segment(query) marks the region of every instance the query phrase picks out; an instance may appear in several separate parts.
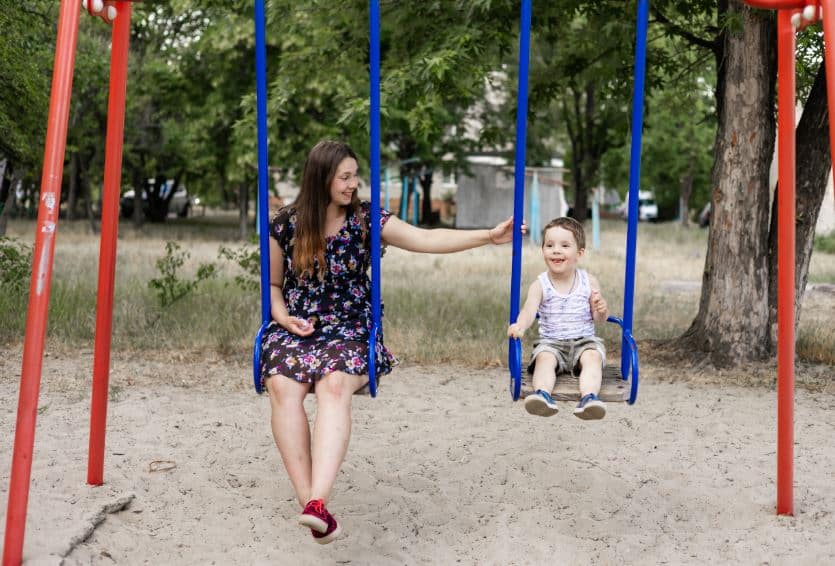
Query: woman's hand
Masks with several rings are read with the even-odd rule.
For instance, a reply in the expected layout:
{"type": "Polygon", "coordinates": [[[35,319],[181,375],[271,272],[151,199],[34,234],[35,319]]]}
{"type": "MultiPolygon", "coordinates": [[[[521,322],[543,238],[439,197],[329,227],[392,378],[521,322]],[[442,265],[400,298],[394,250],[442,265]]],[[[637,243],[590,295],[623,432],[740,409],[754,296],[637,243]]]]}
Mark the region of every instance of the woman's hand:
{"type": "Polygon", "coordinates": [[[289,332],[301,336],[307,336],[313,333],[314,329],[314,325],[310,322],[304,319],[291,316],[289,316],[278,323],[289,332]]]}
{"type": "MultiPolygon", "coordinates": [[[[513,216],[495,226],[488,231],[488,234],[490,242],[496,245],[507,243],[512,241],[513,237],[513,216]]],[[[527,234],[527,225],[523,219],[521,229],[522,234],[527,234]]]]}

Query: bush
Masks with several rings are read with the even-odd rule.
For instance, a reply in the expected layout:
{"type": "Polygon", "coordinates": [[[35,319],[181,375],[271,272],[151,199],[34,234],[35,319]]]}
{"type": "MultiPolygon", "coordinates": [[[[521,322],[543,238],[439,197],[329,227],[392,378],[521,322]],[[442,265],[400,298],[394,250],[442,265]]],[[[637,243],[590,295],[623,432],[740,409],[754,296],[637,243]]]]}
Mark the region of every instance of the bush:
{"type": "Polygon", "coordinates": [[[239,274],[234,277],[236,284],[246,291],[257,292],[260,286],[260,252],[258,247],[244,246],[236,250],[221,245],[217,253],[219,258],[231,261],[237,264],[243,272],[243,274],[239,274]]]}
{"type": "Polygon", "coordinates": [[[24,292],[28,286],[33,252],[32,247],[10,238],[0,236],[0,285],[4,290],[9,289],[16,292],[24,292]]]}
{"type": "Polygon", "coordinates": [[[148,286],[156,291],[159,304],[163,309],[193,292],[200,282],[214,277],[218,271],[214,263],[204,263],[199,265],[195,279],[191,280],[180,279],[177,273],[191,254],[182,250],[177,242],[169,241],[166,244],[166,256],[157,260],[156,265],[161,277],[149,280],[148,286]]]}
{"type": "Polygon", "coordinates": [[[834,231],[826,235],[820,236],[816,236],[814,240],[813,247],[815,251],[832,254],[835,254],[835,231],[834,231]]]}

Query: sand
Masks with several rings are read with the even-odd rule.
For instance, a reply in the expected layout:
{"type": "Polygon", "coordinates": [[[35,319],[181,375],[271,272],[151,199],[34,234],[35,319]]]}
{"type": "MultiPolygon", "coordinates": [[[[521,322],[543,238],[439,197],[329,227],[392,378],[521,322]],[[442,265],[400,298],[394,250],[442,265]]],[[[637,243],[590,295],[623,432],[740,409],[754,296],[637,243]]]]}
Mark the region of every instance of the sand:
{"type": "MultiPolygon", "coordinates": [[[[674,370],[644,365],[645,378],[636,406],[610,405],[605,421],[590,423],[574,418],[567,403],[554,418],[532,417],[509,398],[506,370],[401,366],[382,384],[378,398],[354,397],[354,434],[329,507],[344,527],[344,538],[321,547],[294,520],[299,510],[270,435],[268,399],[252,392],[249,366],[182,354],[150,359],[114,353],[104,486],[86,486],[91,351],[47,355],[44,364],[24,552],[26,564],[380,564],[835,564],[835,392],[799,390],[796,396],[794,517],[776,517],[776,396],[772,386],[744,387],[671,380],[674,370]]],[[[0,483],[4,526],[20,370],[20,351],[0,351],[0,483]]]]}

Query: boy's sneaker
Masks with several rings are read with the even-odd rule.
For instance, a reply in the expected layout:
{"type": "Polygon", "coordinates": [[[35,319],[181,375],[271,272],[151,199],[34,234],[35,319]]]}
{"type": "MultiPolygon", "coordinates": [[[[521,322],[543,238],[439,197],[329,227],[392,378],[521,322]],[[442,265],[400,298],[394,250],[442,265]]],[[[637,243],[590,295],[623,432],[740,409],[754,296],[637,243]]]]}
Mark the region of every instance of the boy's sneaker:
{"type": "Polygon", "coordinates": [[[309,501],[305,506],[303,512],[298,518],[299,524],[307,527],[316,532],[322,533],[326,533],[331,522],[335,522],[330,514],[324,506],[323,500],[319,499],[309,501]]]}
{"type": "Polygon", "coordinates": [[[531,414],[542,416],[554,416],[558,411],[557,404],[548,392],[540,389],[539,388],[536,392],[526,397],[525,402],[525,409],[531,414]]]}
{"type": "Polygon", "coordinates": [[[576,417],[586,420],[598,420],[603,418],[606,413],[606,405],[598,398],[596,394],[591,393],[582,397],[574,411],[576,417]]]}

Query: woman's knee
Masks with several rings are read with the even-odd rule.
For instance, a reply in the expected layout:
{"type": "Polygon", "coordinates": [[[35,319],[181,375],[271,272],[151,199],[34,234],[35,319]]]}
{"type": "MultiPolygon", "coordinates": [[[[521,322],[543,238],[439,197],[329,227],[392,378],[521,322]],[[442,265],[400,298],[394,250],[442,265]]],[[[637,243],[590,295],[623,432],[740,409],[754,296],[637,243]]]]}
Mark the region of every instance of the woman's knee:
{"type": "Polygon", "coordinates": [[[280,404],[301,404],[310,388],[310,384],[299,382],[281,375],[273,375],[265,380],[265,385],[272,402],[280,404]]]}
{"type": "Polygon", "coordinates": [[[315,390],[318,399],[345,399],[350,400],[354,392],[362,386],[362,376],[348,374],[344,372],[337,371],[326,375],[317,382],[315,390]]]}

